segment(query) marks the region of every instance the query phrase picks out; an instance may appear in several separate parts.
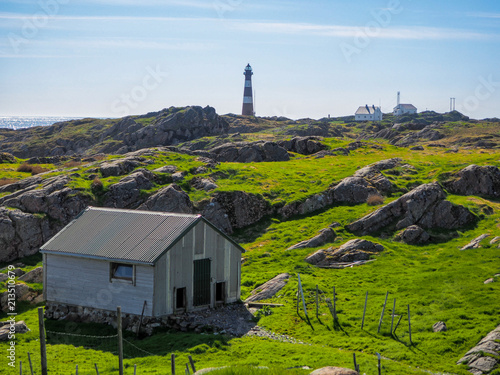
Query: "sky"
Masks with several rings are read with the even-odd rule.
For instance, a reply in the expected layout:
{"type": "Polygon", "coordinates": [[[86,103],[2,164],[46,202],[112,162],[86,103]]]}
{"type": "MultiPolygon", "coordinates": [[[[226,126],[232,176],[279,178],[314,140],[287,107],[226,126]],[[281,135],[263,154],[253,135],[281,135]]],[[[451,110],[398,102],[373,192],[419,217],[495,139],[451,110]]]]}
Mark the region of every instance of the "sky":
{"type": "Polygon", "coordinates": [[[383,113],[392,112],[400,90],[402,103],[412,103],[419,110],[450,111],[450,98],[455,98],[455,109],[473,118],[500,117],[500,1],[482,0],[308,0],[1,0],[0,5],[0,116],[40,116],[119,117],[156,111],[172,106],[211,105],[220,114],[241,113],[244,84],[244,69],[248,62],[252,65],[255,111],[258,116],[285,116],[293,119],[352,115],[360,105],[381,105],[383,113]]]}

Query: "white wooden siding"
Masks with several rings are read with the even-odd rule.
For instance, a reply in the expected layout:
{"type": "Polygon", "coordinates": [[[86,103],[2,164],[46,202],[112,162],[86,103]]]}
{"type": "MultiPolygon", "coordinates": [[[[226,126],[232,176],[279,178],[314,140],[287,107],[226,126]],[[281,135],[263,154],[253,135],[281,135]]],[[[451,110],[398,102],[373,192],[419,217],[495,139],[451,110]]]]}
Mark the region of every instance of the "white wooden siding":
{"type": "Polygon", "coordinates": [[[144,302],[146,301],[145,315],[151,316],[153,307],[153,292],[154,270],[153,266],[136,265],[136,281],[135,286],[129,283],[121,282],[110,282],[109,276],[110,262],[106,261],[50,254],[46,254],[46,267],[45,271],[46,277],[45,292],[47,296],[47,301],[69,304],[106,310],[116,310],[116,306],[122,306],[122,313],[141,314],[144,302]]]}
{"type": "Polygon", "coordinates": [[[157,262],[155,266],[155,273],[154,312],[155,316],[174,313],[174,307],[175,289],[186,288],[187,310],[193,310],[193,280],[194,260],[210,258],[211,262],[211,306],[215,305],[215,282],[226,282],[227,302],[236,302],[240,296],[240,285],[241,253],[239,249],[204,222],[200,222],[163,256],[157,262]],[[165,278],[158,273],[166,272],[165,278]],[[166,267],[165,272],[162,267],[166,267]]]}

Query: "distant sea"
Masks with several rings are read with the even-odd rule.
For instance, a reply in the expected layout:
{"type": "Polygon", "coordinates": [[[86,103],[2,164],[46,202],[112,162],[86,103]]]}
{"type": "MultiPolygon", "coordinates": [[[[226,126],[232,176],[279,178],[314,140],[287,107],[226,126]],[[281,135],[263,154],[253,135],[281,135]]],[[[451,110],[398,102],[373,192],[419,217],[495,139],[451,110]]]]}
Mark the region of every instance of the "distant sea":
{"type": "Polygon", "coordinates": [[[18,129],[39,126],[49,126],[57,122],[67,121],[76,119],[80,119],[82,117],[72,117],[50,116],[0,116],[0,128],[18,129]]]}

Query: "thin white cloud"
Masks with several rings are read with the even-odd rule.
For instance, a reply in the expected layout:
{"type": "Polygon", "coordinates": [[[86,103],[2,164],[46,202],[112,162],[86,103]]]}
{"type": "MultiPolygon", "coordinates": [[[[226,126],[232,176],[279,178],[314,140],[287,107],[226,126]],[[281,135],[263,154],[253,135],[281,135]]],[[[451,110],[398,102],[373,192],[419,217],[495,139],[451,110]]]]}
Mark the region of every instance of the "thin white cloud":
{"type": "MultiPolygon", "coordinates": [[[[188,17],[174,17],[152,16],[77,16],[59,15],[50,16],[50,19],[65,21],[158,21],[162,22],[177,21],[184,21],[195,22],[220,20],[216,18],[188,17]]],[[[28,19],[33,16],[32,14],[10,13],[0,13],[0,19],[13,20],[23,20],[28,19]]]]}
{"type": "Polygon", "coordinates": [[[479,18],[500,19],[500,13],[484,12],[473,12],[472,13],[468,13],[466,14],[470,17],[479,18]]]}
{"type": "MultiPolygon", "coordinates": [[[[134,0],[71,0],[72,4],[78,3],[87,5],[87,4],[91,3],[99,5],[128,6],[135,6],[139,7],[150,6],[173,6],[189,8],[199,8],[204,9],[213,8],[213,1],[193,0],[140,0],[142,1],[134,0]]],[[[11,3],[26,4],[32,4],[34,0],[10,0],[11,3]]]]}
{"type": "Polygon", "coordinates": [[[247,22],[241,21],[232,23],[232,27],[236,29],[252,32],[256,32],[280,34],[292,34],[313,35],[331,37],[356,37],[364,34],[374,38],[412,40],[446,40],[455,39],[459,40],[468,39],[489,39],[494,36],[474,31],[455,29],[414,26],[404,27],[380,27],[329,25],[298,23],[264,22],[257,22],[251,21],[247,22]]]}
{"type": "MultiPolygon", "coordinates": [[[[30,45],[34,47],[39,47],[45,50],[49,49],[56,51],[62,48],[71,50],[86,49],[92,50],[97,49],[105,49],[109,50],[116,49],[124,49],[137,50],[141,49],[148,50],[165,50],[188,51],[205,51],[219,49],[218,45],[210,42],[205,42],[177,40],[168,40],[160,39],[156,40],[125,38],[91,38],[89,39],[64,39],[40,40],[34,39],[29,41],[30,45]]],[[[10,54],[0,50],[0,57],[71,57],[76,56],[73,54],[62,55],[58,54],[36,55],[10,54]]],[[[1,41],[0,47],[7,47],[10,45],[5,41],[1,41]]]]}

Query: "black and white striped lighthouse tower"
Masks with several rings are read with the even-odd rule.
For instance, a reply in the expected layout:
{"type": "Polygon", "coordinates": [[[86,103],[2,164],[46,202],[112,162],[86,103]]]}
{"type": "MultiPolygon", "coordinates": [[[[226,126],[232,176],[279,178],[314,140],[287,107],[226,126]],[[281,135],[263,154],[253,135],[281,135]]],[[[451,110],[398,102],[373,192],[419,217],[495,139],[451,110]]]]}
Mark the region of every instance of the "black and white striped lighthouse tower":
{"type": "Polygon", "coordinates": [[[244,73],[245,77],[245,82],[243,102],[242,113],[243,116],[253,116],[254,114],[253,100],[252,83],[251,76],[252,78],[253,72],[251,67],[249,63],[245,69],[244,73]]]}

